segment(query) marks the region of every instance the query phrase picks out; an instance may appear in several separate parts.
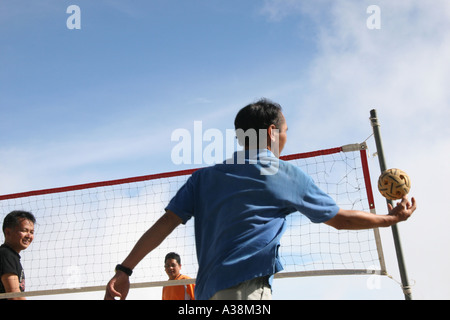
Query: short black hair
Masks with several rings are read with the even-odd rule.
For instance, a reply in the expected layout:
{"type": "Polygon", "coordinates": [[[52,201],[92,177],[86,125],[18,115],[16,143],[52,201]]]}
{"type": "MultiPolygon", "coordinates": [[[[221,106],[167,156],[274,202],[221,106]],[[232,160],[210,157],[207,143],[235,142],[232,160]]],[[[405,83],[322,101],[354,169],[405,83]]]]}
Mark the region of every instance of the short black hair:
{"type": "Polygon", "coordinates": [[[175,259],[180,266],[181,264],[181,259],[180,255],[174,252],[171,252],[169,253],[165,256],[164,263],[169,259],[175,259]]]}
{"type": "MultiPolygon", "coordinates": [[[[237,132],[240,128],[244,133],[248,131],[246,130],[252,129],[256,130],[258,139],[259,139],[258,131],[262,129],[268,129],[271,125],[275,125],[276,129],[280,129],[283,120],[282,115],[282,107],[277,103],[265,98],[263,98],[255,102],[250,104],[241,109],[236,116],[234,124],[237,132]]],[[[245,146],[248,146],[248,139],[246,139],[245,146]]],[[[241,144],[245,144],[243,143],[240,141],[241,144]]],[[[259,140],[258,145],[259,147],[259,140]]]]}
{"type": "Polygon", "coordinates": [[[2,230],[4,232],[6,228],[14,228],[19,224],[21,219],[26,219],[34,223],[36,222],[36,220],[33,214],[29,212],[25,211],[17,210],[11,212],[4,218],[2,230]]]}

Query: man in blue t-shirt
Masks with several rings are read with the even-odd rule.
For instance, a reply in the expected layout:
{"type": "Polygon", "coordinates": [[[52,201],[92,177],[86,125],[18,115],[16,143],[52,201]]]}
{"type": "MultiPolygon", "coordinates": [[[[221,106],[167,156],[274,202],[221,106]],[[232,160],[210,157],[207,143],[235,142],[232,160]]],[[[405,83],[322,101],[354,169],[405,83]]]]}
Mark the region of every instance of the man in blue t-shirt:
{"type": "Polygon", "coordinates": [[[116,274],[108,283],[105,299],[117,297],[125,299],[129,289],[129,276],[135,266],[179,225],[194,217],[196,246],[199,268],[196,283],[195,295],[197,300],[214,299],[271,299],[270,283],[273,275],[283,269],[277,251],[286,226],[286,215],[298,211],[315,223],[325,223],[337,229],[364,229],[389,226],[408,219],[417,207],[414,197],[410,202],[405,196],[395,208],[389,207],[389,215],[376,215],[364,212],[339,208],[334,200],[317,187],[309,176],[299,168],[278,158],[287,140],[286,134],[288,127],[280,106],[270,101],[263,99],[240,110],[235,119],[236,136],[245,151],[237,152],[223,163],[196,171],[172,199],[166,208],[166,212],[141,238],[126,259],[117,268],[116,274]]]}

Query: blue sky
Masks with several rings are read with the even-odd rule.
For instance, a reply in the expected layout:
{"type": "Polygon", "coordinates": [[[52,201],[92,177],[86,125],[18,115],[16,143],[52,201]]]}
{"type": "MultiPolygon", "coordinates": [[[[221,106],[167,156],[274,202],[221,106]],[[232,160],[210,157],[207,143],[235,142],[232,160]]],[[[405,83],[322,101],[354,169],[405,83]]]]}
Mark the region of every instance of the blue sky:
{"type": "MultiPolygon", "coordinates": [[[[438,284],[448,282],[449,258],[447,254],[450,238],[444,227],[450,218],[443,211],[450,145],[449,113],[450,55],[450,4],[444,0],[430,1],[420,0],[390,1],[212,0],[102,1],[0,0],[0,195],[10,193],[183,169],[171,162],[171,133],[178,128],[192,129],[195,120],[203,121],[203,128],[232,129],[235,114],[242,107],[260,97],[267,97],[282,104],[290,129],[285,153],[302,152],[364,141],[371,133],[369,111],[375,107],[379,113],[389,165],[403,168],[412,177],[413,193],[421,204],[416,217],[401,226],[410,277],[416,281],[415,291],[418,298],[450,298],[450,290],[438,284]],[[68,30],[66,8],[74,3],[81,8],[81,30],[68,30]],[[381,30],[369,30],[366,25],[368,5],[377,4],[381,10],[381,30]]],[[[298,280],[310,289],[309,282],[318,281],[317,298],[402,297],[400,289],[392,280],[383,280],[384,290],[368,290],[364,278],[298,280]]],[[[389,231],[383,231],[392,272],[396,273],[389,231]]],[[[377,158],[371,158],[373,176],[377,175],[377,158]]],[[[288,297],[290,292],[284,288],[278,297],[288,297]]]]}
{"type": "MultiPolygon", "coordinates": [[[[164,152],[154,151],[148,137],[165,130],[164,139],[170,138],[170,132],[179,127],[187,127],[195,120],[201,120],[219,110],[227,113],[227,122],[213,117],[207,126],[232,128],[233,116],[241,105],[262,96],[261,87],[267,92],[272,87],[278,86],[289,77],[293,79],[305,68],[313,50],[312,40],[291,41],[299,35],[295,21],[285,24],[273,23],[265,18],[258,3],[249,4],[197,1],[182,4],[177,1],[136,2],[110,1],[79,2],[82,14],[81,30],[67,30],[66,25],[66,8],[71,2],[42,1],[45,5],[26,2],[2,2],[3,32],[2,37],[5,67],[2,72],[2,107],[10,111],[2,122],[2,141],[4,146],[16,146],[16,141],[42,150],[42,146],[69,147],[67,142],[88,142],[94,145],[95,159],[101,157],[105,164],[118,160],[126,167],[135,158],[164,158],[164,152]],[[131,151],[119,150],[128,143],[143,144],[146,150],[142,153],[141,144],[131,151]],[[117,144],[111,145],[113,156],[104,148],[98,148],[97,144],[113,144],[113,140],[117,144]],[[14,12],[15,16],[7,15],[8,11],[14,12]],[[28,130],[16,130],[18,126],[28,130]]],[[[92,150],[71,150],[65,152],[86,153],[92,150]]],[[[155,172],[146,165],[141,170],[155,172]]],[[[130,169],[129,175],[141,173],[130,169]]],[[[95,172],[99,169],[95,162],[95,172]]]]}

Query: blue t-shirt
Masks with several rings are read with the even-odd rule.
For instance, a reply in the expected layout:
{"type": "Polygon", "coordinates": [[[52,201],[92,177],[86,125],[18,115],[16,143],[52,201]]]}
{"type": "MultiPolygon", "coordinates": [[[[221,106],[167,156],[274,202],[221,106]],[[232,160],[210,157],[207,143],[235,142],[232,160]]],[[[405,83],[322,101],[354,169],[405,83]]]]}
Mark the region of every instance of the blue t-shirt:
{"type": "Polygon", "coordinates": [[[204,300],[211,298],[216,292],[257,277],[272,275],[283,269],[278,254],[280,239],[286,228],[286,215],[298,211],[315,223],[326,222],[337,214],[339,209],[334,200],[317,187],[309,176],[296,166],[278,159],[268,150],[261,150],[257,152],[236,152],[232,159],[216,165],[196,171],[180,189],[170,202],[166,209],[172,211],[185,223],[194,216],[197,257],[199,266],[196,282],[195,299],[204,300]]]}

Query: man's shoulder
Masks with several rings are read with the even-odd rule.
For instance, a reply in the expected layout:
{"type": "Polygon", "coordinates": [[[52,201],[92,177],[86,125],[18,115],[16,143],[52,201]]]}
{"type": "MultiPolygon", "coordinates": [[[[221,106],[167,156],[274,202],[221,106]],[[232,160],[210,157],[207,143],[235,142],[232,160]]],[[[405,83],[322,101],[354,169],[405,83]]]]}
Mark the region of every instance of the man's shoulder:
{"type": "Polygon", "coordinates": [[[181,273],[177,280],[179,280],[192,279],[192,278],[186,275],[182,274],[181,273]]]}
{"type": "Polygon", "coordinates": [[[11,256],[15,257],[18,256],[12,249],[5,245],[1,245],[0,248],[0,256],[4,257],[7,256],[11,256]]]}

